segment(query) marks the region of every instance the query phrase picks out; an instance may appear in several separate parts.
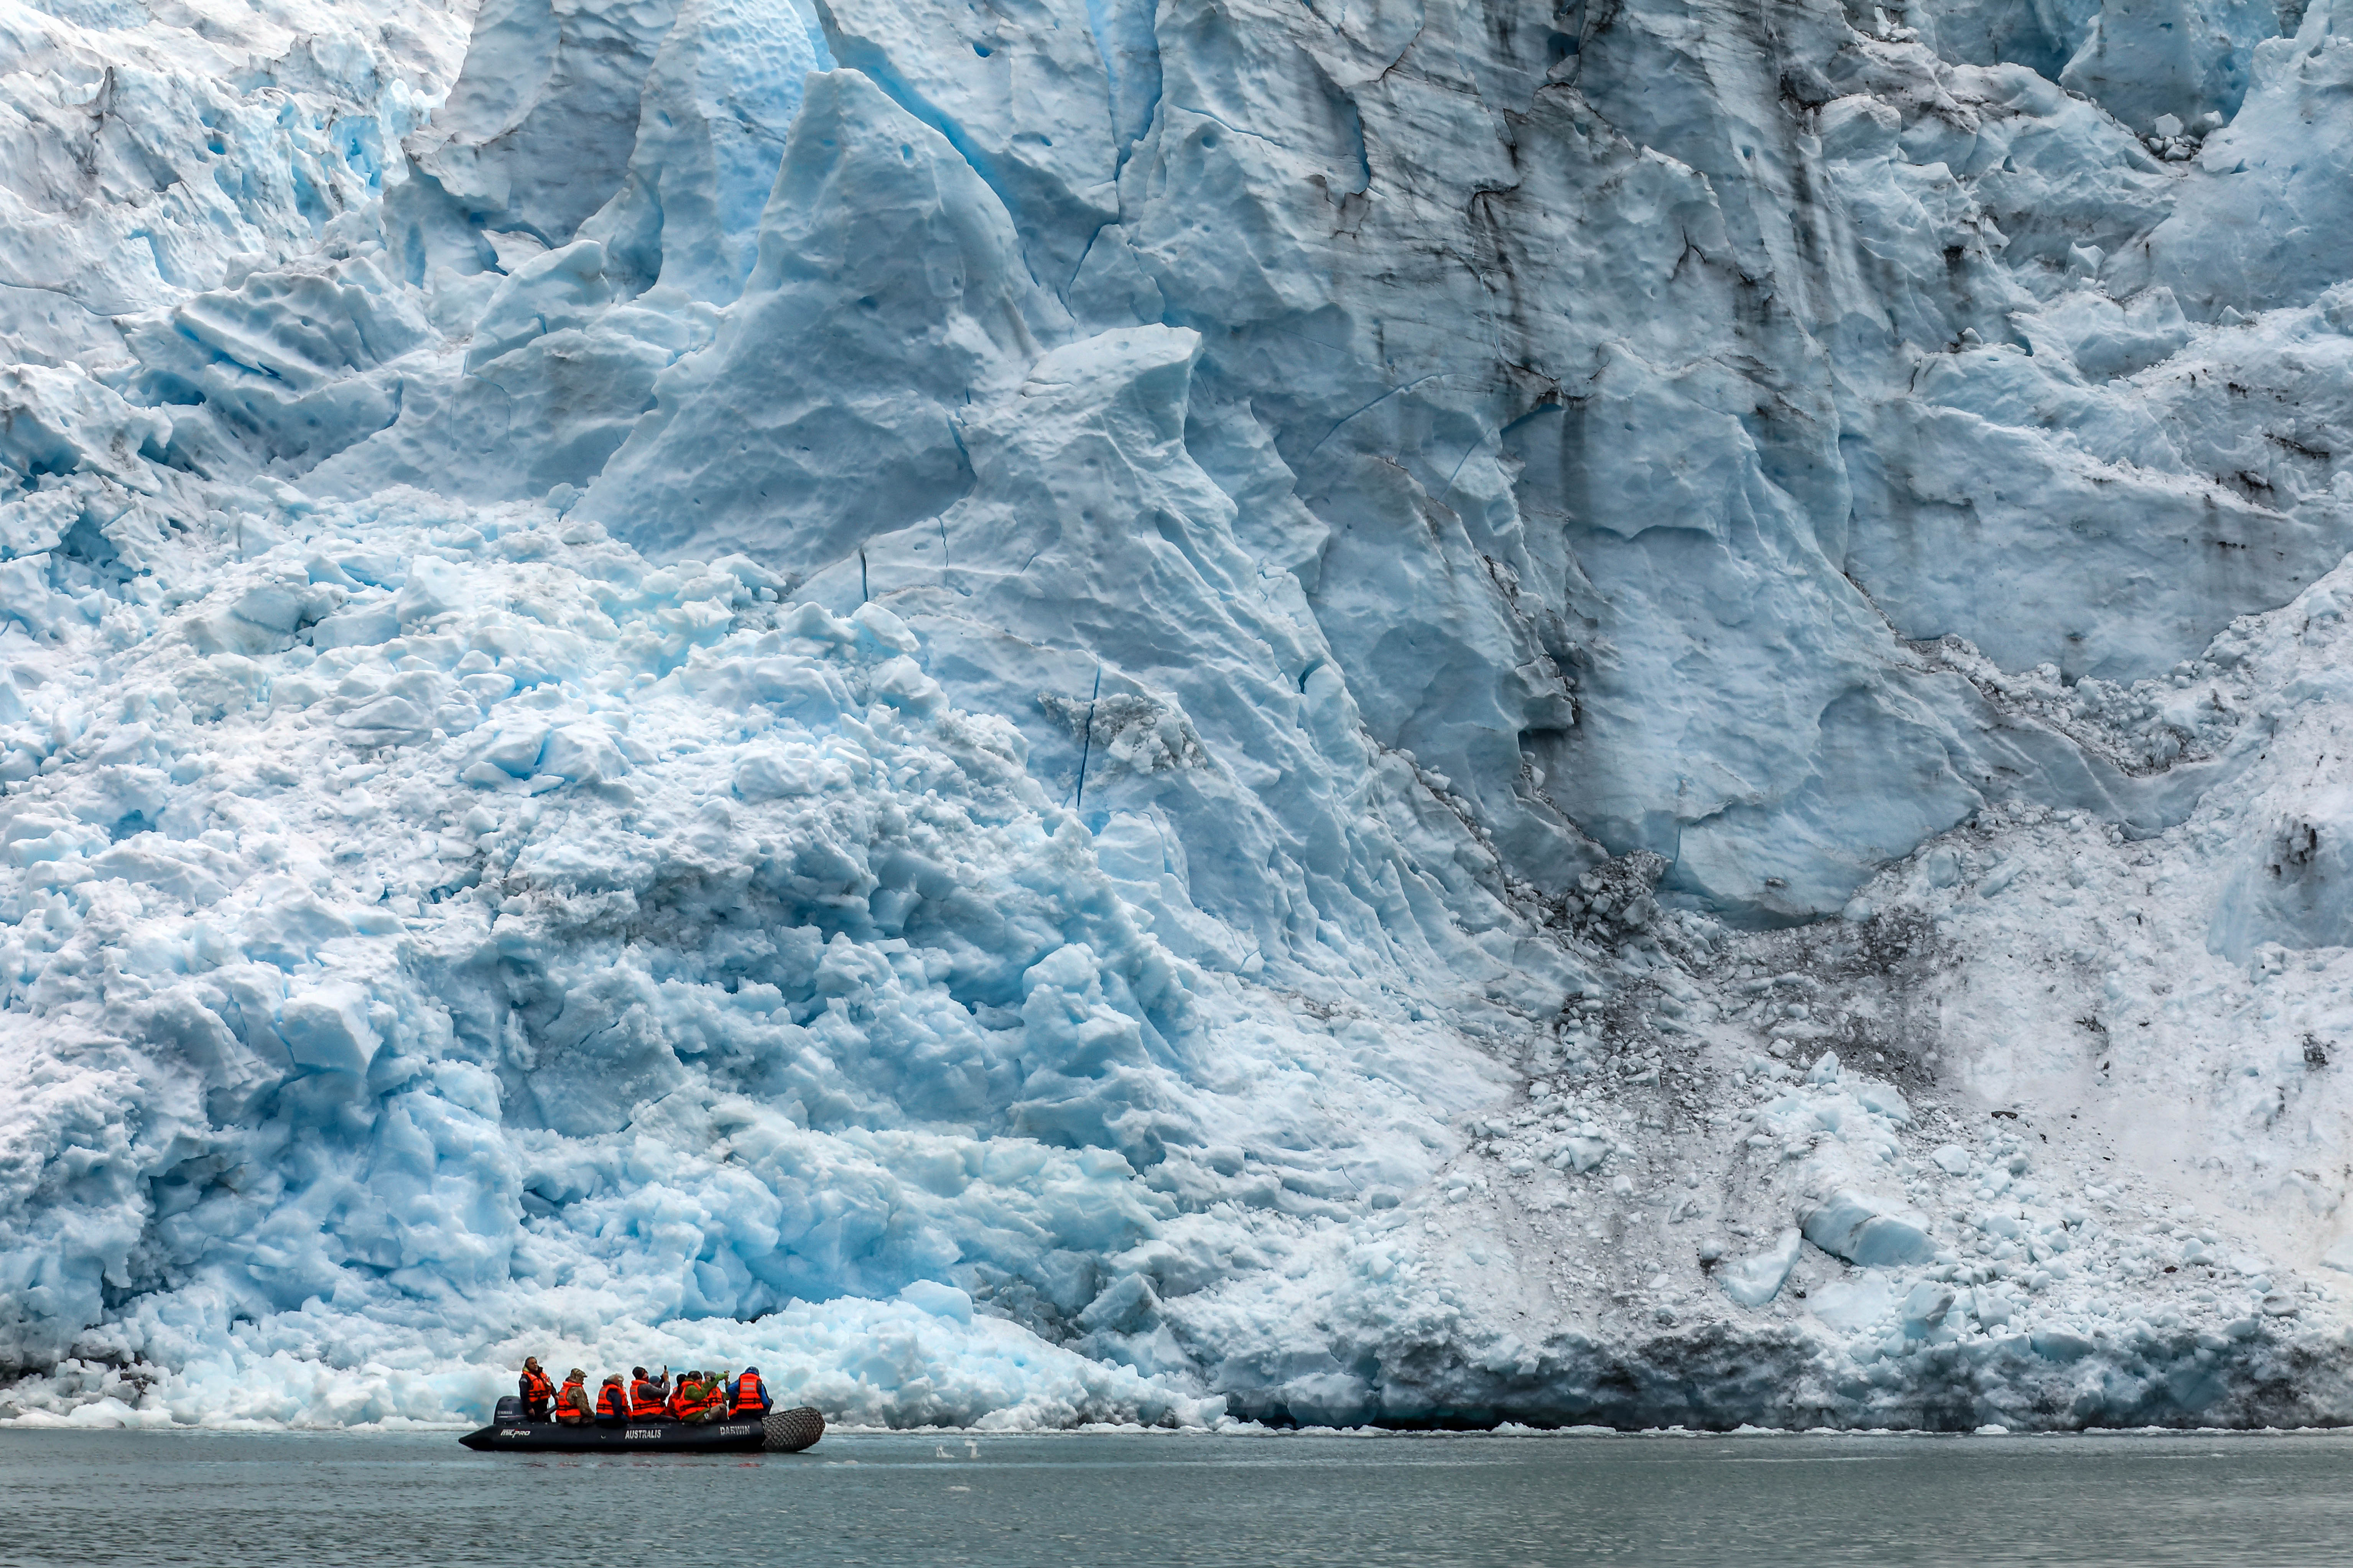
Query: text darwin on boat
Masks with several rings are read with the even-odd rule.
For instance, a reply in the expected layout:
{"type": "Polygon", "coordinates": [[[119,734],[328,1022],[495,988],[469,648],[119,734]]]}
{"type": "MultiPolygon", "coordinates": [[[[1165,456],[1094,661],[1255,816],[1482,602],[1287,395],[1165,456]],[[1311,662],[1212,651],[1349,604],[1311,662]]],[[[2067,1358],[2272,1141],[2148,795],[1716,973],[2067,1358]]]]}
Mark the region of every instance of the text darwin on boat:
{"type": "Polygon", "coordinates": [[[746,1452],[752,1451],[797,1452],[813,1446],[822,1436],[825,1423],[819,1411],[805,1406],[756,1417],[724,1419],[702,1424],[660,1423],[618,1426],[577,1426],[524,1419],[522,1401],[512,1396],[500,1399],[492,1423],[459,1439],[466,1447],[480,1451],[539,1452],[633,1451],[671,1453],[746,1452]]]}

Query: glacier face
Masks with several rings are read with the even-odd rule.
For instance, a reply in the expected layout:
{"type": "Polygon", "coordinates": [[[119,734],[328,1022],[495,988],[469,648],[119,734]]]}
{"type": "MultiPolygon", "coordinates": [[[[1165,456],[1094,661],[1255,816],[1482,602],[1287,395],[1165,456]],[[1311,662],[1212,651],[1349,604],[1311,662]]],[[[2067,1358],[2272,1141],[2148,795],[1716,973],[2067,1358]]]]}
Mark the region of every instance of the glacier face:
{"type": "Polygon", "coordinates": [[[0,258],[2,1061],[0,1405],[24,1420],[379,1422],[479,1413],[519,1359],[760,1363],[782,1393],[877,1422],[1570,1421],[1952,1426],[2341,1420],[2348,990],[2340,697],[2353,332],[2340,0],[1943,0],[1914,5],[1177,0],[412,0],[395,5],[0,3],[8,58],[0,258]]]}

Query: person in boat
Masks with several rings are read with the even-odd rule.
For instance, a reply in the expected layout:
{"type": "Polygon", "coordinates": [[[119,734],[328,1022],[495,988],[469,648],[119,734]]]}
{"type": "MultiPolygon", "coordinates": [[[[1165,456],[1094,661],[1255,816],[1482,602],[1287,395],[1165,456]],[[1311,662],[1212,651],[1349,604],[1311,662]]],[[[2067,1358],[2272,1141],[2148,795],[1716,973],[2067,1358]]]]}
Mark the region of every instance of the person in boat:
{"type": "Polygon", "coordinates": [[[720,1383],[718,1373],[694,1373],[694,1393],[686,1414],[679,1419],[698,1422],[716,1420],[726,1413],[727,1391],[720,1383]]]}
{"type": "Polygon", "coordinates": [[[765,1417],[772,1408],[772,1399],[759,1375],[757,1366],[747,1366],[737,1379],[726,1388],[725,1408],[728,1415],[737,1417],[765,1417]]]}
{"type": "Polygon", "coordinates": [[[550,1404],[556,1391],[554,1384],[541,1368],[536,1357],[527,1357],[521,1373],[518,1385],[525,1419],[531,1422],[546,1422],[549,1418],[550,1404]]]}
{"type": "Polygon", "coordinates": [[[695,1370],[688,1370],[680,1375],[667,1401],[667,1408],[671,1419],[683,1423],[691,1421],[700,1410],[703,1394],[702,1373],[695,1370]]]}
{"type": "Polygon", "coordinates": [[[554,1415],[556,1423],[573,1426],[586,1425],[594,1418],[586,1388],[586,1372],[576,1367],[569,1372],[555,1398],[554,1415]]]}
{"type": "Polygon", "coordinates": [[[705,1408],[702,1420],[715,1421],[727,1419],[732,1413],[733,1375],[724,1370],[715,1370],[707,1374],[705,1408]]]}
{"type": "Polygon", "coordinates": [[[598,1426],[618,1426],[627,1425],[629,1418],[629,1396],[621,1373],[608,1373],[601,1386],[596,1405],[596,1421],[598,1426]]]}
{"type": "Polygon", "coordinates": [[[645,1368],[641,1366],[632,1370],[628,1399],[628,1419],[632,1424],[674,1421],[668,1406],[669,1393],[666,1375],[659,1383],[649,1376],[645,1368]]]}

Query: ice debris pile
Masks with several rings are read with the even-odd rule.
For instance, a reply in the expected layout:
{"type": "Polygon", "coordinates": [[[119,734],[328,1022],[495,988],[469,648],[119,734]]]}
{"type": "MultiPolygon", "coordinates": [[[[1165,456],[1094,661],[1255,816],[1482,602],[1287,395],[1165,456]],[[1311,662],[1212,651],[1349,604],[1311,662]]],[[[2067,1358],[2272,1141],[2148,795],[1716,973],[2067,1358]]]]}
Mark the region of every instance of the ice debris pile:
{"type": "Polygon", "coordinates": [[[2348,1417],[2345,807],[2336,776],[2353,431],[2348,0],[1556,5],[1423,1],[1337,13],[1249,0],[575,0],[0,5],[0,1410],[34,1422],[437,1422],[481,1412],[514,1358],[759,1362],[779,1391],[875,1423],[1572,1421],[2021,1426],[2348,1417]]]}
{"type": "Polygon", "coordinates": [[[1356,1184],[1411,1191],[1449,1141],[1442,1114],[1490,1089],[1475,1071],[1416,1061],[1410,1038],[1254,1021],[1238,977],[1199,968],[1153,936],[1153,912],[1186,908],[1174,876],[1124,898],[1084,827],[1029,778],[1018,730],[949,705],[890,610],[779,603],[773,575],[744,557],[663,567],[539,508],[483,512],[410,493],[303,517],[300,535],[218,565],[165,629],[138,605],[110,606],[98,682],[11,731],[13,916],[4,970],[26,1093],[10,1115],[11,1148],[55,1153],[9,1239],[19,1357],[107,1348],[198,1382],[156,1406],[279,1419],[302,1415],[316,1361],[352,1352],[413,1375],[329,1402],[346,1419],[434,1415],[486,1396],[497,1375],[449,1364],[555,1335],[564,1355],[645,1360],[643,1325],[662,1324],[680,1355],[757,1356],[780,1388],[853,1416],[928,1421],[1193,1418],[1220,1404],[1036,1339],[1084,1337],[1115,1267],[1145,1302],[1187,1209],[1294,1182],[1322,1200],[1356,1184]],[[1293,1144],[1316,1160],[1231,1157],[1293,1144]]]}

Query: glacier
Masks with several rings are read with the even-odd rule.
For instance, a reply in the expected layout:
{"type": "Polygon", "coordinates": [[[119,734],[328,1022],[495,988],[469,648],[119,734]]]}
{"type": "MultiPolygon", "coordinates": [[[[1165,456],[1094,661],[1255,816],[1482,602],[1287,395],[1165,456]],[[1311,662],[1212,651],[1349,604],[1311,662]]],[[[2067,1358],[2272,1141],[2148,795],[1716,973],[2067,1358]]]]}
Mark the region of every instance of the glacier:
{"type": "Polygon", "coordinates": [[[2352,1421],[2352,820],[2341,732],[2353,710],[2353,8],[2341,0],[0,0],[0,1419],[32,1425],[406,1425],[479,1417],[517,1364],[759,1363],[779,1396],[867,1425],[1565,1424],[1972,1428],[2352,1421]]]}

